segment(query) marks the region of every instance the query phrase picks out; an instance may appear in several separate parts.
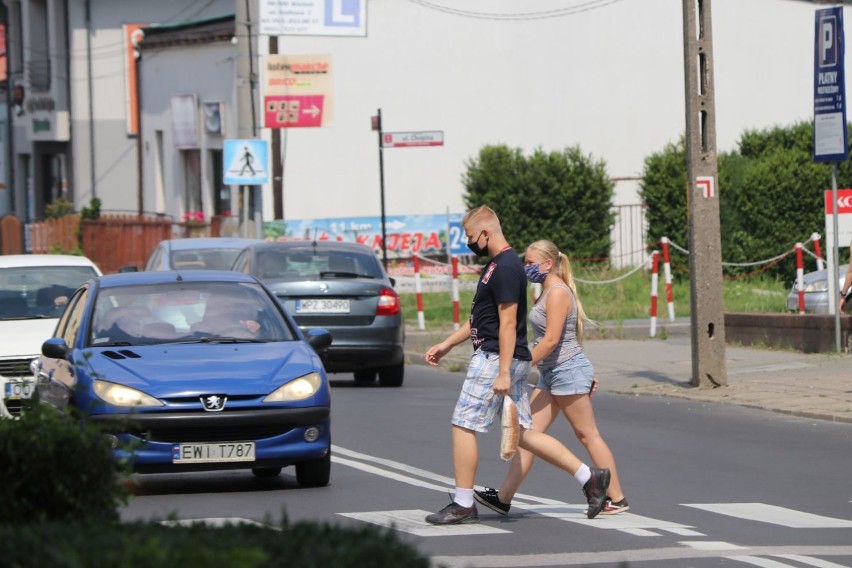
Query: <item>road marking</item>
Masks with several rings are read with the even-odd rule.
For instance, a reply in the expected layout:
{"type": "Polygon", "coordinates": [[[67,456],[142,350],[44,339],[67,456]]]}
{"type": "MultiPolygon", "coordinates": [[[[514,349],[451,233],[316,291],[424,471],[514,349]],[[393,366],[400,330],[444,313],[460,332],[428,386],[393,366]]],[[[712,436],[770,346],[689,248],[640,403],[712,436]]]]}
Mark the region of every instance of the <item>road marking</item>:
{"type": "Polygon", "coordinates": [[[692,527],[667,521],[642,516],[628,512],[612,515],[600,515],[591,520],[585,517],[584,513],[586,505],[563,504],[556,505],[528,505],[521,508],[541,515],[590,527],[612,530],[618,530],[636,536],[661,536],[661,534],[648,529],[663,530],[685,536],[704,536],[703,533],[692,531],[692,527]]]}
{"type": "Polygon", "coordinates": [[[727,373],[730,375],[744,374],[753,373],[758,373],[777,372],[791,370],[798,370],[815,366],[807,363],[800,363],[792,362],[790,363],[771,364],[762,366],[742,367],[732,369],[727,373]]]}
{"type": "Polygon", "coordinates": [[[761,503],[718,503],[716,504],[683,504],[687,506],[733,517],[767,523],[794,528],[852,528],[852,521],[816,515],[809,513],[761,503]]]}
{"type": "Polygon", "coordinates": [[[819,568],[850,568],[847,566],[838,564],[828,561],[811,557],[794,554],[779,554],[774,556],[791,560],[819,568]]]}
{"type": "Polygon", "coordinates": [[[743,546],[737,545],[722,541],[682,541],[678,543],[696,550],[738,550],[748,548],[743,546]]]}
{"type": "Polygon", "coordinates": [[[236,517],[228,518],[215,518],[183,519],[177,520],[168,520],[160,521],[159,524],[172,527],[179,526],[185,527],[199,524],[203,524],[212,527],[221,527],[225,526],[246,524],[270,528],[277,528],[272,526],[249,519],[236,517]]]}
{"type": "MultiPolygon", "coordinates": [[[[724,559],[731,558],[729,551],[708,550],[699,550],[689,547],[669,547],[663,548],[628,549],[603,552],[598,551],[546,554],[516,555],[450,556],[431,556],[432,564],[454,568],[533,568],[549,566],[592,566],[598,564],[617,565],[621,563],[632,566],[639,566],[646,561],[650,567],[655,562],[678,560],[683,563],[690,559],[724,559]]],[[[775,545],[762,547],[743,547],[744,557],[767,556],[782,556],[778,553],[787,553],[793,555],[848,556],[852,555],[852,546],[800,546],[780,547],[775,545]]]]}
{"type": "Polygon", "coordinates": [[[422,537],[445,536],[461,536],[510,533],[509,531],[487,525],[479,524],[435,525],[427,523],[424,519],[430,512],[423,510],[398,510],[394,511],[360,512],[350,513],[338,513],[339,515],[361,521],[371,523],[422,537]]]}

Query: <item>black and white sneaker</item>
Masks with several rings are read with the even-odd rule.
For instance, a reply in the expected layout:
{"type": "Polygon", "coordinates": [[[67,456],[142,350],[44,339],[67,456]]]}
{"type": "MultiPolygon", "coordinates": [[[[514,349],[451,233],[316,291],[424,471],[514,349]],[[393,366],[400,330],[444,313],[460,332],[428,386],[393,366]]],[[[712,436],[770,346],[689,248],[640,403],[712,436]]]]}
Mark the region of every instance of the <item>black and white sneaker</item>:
{"type": "Polygon", "coordinates": [[[592,519],[598,515],[604,507],[606,503],[606,494],[610,481],[610,469],[591,468],[591,477],[583,487],[583,491],[586,497],[588,504],[588,508],[586,511],[587,518],[592,519]]]}
{"type": "Polygon", "coordinates": [[[499,500],[497,489],[487,487],[482,491],[474,490],[474,499],[479,503],[502,515],[508,515],[511,505],[503,502],[499,500]]]}
{"type": "Polygon", "coordinates": [[[463,507],[454,502],[452,502],[440,511],[429,515],[425,518],[426,522],[436,525],[464,524],[471,523],[479,523],[478,511],[475,504],[468,508],[463,507]]]}
{"type": "Polygon", "coordinates": [[[620,501],[614,503],[611,499],[607,498],[604,507],[599,514],[606,515],[612,515],[622,513],[628,511],[630,507],[628,502],[626,498],[624,498],[620,501]]]}

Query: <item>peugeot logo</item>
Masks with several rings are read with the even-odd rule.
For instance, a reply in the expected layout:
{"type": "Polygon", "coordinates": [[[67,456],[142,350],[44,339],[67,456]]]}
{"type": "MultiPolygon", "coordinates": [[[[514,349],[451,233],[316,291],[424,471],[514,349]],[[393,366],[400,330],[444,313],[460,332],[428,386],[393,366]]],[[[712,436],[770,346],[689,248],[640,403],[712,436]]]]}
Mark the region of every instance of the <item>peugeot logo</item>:
{"type": "Polygon", "coordinates": [[[227,399],[226,395],[218,395],[214,394],[212,395],[205,395],[200,397],[202,405],[205,411],[214,412],[222,411],[224,409],[227,399]]]}

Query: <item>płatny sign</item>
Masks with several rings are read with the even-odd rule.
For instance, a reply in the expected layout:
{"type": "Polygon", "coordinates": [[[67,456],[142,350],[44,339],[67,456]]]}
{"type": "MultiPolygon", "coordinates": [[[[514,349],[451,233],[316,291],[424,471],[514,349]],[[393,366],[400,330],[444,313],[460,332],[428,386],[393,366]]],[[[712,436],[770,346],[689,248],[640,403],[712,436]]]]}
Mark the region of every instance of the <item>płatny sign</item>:
{"type": "Polygon", "coordinates": [[[382,133],[382,148],[405,147],[438,146],[443,146],[443,131],[426,131],[424,132],[386,132],[382,133]]]}
{"type": "Polygon", "coordinates": [[[844,52],[845,46],[843,26],[843,7],[833,7],[816,11],[815,21],[814,72],[814,162],[838,162],[848,160],[848,148],[845,105],[844,52]]]}

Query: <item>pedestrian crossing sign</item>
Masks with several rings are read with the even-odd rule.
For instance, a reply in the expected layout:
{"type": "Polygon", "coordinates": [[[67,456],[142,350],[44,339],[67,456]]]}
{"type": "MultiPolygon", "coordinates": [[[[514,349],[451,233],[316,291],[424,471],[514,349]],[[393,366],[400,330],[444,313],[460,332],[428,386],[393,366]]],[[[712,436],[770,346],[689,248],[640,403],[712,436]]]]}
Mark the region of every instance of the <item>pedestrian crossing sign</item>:
{"type": "Polygon", "coordinates": [[[269,182],[269,149],[267,141],[259,139],[225,139],[223,149],[224,177],[223,182],[227,184],[244,185],[260,185],[269,182]]]}

